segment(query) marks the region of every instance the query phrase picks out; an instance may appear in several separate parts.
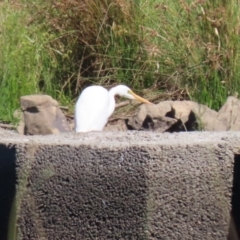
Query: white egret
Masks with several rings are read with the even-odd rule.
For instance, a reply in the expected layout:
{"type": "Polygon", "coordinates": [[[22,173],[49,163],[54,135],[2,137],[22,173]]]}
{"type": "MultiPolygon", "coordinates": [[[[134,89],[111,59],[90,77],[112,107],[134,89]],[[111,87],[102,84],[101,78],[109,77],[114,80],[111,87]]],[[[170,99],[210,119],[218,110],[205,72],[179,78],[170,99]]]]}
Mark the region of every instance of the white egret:
{"type": "Polygon", "coordinates": [[[150,103],[149,101],[141,97],[134,93],[131,89],[124,85],[119,85],[108,90],[103,87],[99,86],[91,86],[84,89],[77,101],[75,108],[75,131],[78,132],[101,131],[107,123],[108,119],[113,112],[115,108],[115,94],[129,99],[135,99],[140,101],[144,103],[150,103]]]}

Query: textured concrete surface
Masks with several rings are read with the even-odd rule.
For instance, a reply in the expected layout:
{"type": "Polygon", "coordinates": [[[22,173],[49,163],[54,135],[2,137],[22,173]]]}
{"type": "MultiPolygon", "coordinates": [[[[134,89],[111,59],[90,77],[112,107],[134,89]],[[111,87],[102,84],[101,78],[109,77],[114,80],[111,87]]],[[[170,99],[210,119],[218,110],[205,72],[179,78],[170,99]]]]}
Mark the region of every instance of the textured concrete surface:
{"type": "MultiPolygon", "coordinates": [[[[14,152],[16,171],[18,178],[16,197],[15,221],[18,239],[59,239],[63,240],[76,239],[82,240],[87,239],[164,239],[168,240],[183,239],[227,239],[229,232],[234,170],[236,157],[240,152],[240,132],[198,132],[171,134],[163,134],[148,132],[99,132],[84,134],[70,133],[58,135],[22,137],[6,131],[0,131],[2,145],[5,150],[0,149],[0,155],[5,151],[14,152]]],[[[237,205],[239,195],[235,195],[235,208],[237,205]]],[[[7,229],[13,234],[15,228],[11,226],[7,229]]],[[[239,185],[235,185],[235,191],[239,192],[239,185]]],[[[235,179],[236,184],[240,182],[235,179]]]]}

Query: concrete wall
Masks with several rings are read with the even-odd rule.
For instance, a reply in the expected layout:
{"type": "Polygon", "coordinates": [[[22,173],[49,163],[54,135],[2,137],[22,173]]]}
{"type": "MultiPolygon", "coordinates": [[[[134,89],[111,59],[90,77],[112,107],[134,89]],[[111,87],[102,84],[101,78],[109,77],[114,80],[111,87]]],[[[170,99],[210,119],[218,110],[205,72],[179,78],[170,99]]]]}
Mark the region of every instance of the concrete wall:
{"type": "Polygon", "coordinates": [[[1,175],[0,188],[0,196],[6,195],[8,200],[0,199],[0,214],[6,217],[3,224],[4,229],[0,228],[0,239],[7,239],[7,230],[11,239],[50,239],[54,240],[85,239],[97,239],[101,240],[112,239],[167,239],[171,240],[180,239],[227,239],[230,231],[232,240],[236,233],[232,227],[229,231],[230,223],[230,213],[233,207],[237,228],[239,212],[239,182],[236,172],[239,173],[240,149],[240,132],[229,132],[215,133],[199,132],[171,134],[163,134],[148,132],[126,132],[112,133],[108,132],[83,134],[77,133],[46,136],[23,137],[7,131],[0,131],[1,142],[0,149],[0,171],[1,175]],[[16,187],[16,202],[14,199],[15,187],[14,183],[16,176],[18,183],[16,187]],[[232,194],[233,186],[236,193],[232,194]],[[3,202],[8,208],[2,207],[3,202]],[[5,223],[11,221],[10,226],[5,223]]]}

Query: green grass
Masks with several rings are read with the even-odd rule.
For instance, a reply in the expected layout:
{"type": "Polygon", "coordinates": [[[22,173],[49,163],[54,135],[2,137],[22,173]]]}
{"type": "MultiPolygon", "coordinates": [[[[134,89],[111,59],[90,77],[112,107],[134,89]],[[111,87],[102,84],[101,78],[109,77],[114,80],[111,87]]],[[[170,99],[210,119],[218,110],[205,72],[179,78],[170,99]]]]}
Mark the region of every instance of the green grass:
{"type": "Polygon", "coordinates": [[[23,9],[20,9],[7,3],[0,5],[0,45],[2,46],[0,52],[0,94],[1,98],[0,113],[0,121],[13,121],[13,111],[20,107],[19,102],[20,96],[28,94],[41,93],[41,92],[52,95],[53,97],[57,98],[57,90],[61,88],[56,87],[55,80],[55,73],[58,63],[53,51],[50,46],[51,36],[43,27],[42,25],[35,25],[30,23],[31,19],[27,12],[23,9]]]}
{"type": "Polygon", "coordinates": [[[2,47],[0,53],[0,94],[2,102],[0,109],[0,121],[13,121],[13,111],[19,107],[19,97],[26,94],[43,93],[49,94],[63,105],[67,105],[72,109],[74,102],[83,88],[92,84],[100,84],[108,87],[120,83],[126,84],[138,91],[148,88],[156,92],[166,92],[179,89],[185,89],[191,99],[215,109],[219,109],[229,95],[240,93],[239,80],[240,75],[239,38],[239,1],[232,0],[228,1],[194,1],[138,0],[132,1],[120,0],[76,1],[78,0],[52,2],[44,0],[36,0],[31,1],[21,0],[14,4],[8,0],[0,4],[0,43],[2,47]]]}
{"type": "MultiPolygon", "coordinates": [[[[151,6],[146,13],[146,25],[152,26],[149,32],[155,32],[155,38],[150,37],[149,40],[159,51],[158,58],[162,74],[166,75],[165,79],[170,77],[172,82],[189,90],[190,98],[201,103],[206,104],[210,107],[217,109],[225,102],[227,96],[239,91],[239,70],[238,66],[240,62],[239,53],[239,19],[240,13],[238,5],[239,1],[183,1],[156,1],[150,1],[151,6]]],[[[142,11],[149,7],[149,1],[142,2],[142,11]]]]}

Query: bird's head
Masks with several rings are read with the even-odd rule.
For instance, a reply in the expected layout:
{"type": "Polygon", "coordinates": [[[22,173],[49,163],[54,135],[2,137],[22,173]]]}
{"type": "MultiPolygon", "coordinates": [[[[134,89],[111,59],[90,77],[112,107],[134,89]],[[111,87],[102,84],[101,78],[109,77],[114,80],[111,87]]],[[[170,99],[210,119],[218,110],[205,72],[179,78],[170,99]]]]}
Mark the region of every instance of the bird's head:
{"type": "Polygon", "coordinates": [[[120,85],[116,87],[117,89],[116,94],[123,97],[130,99],[137,100],[141,102],[150,104],[152,103],[147,100],[141,97],[136,94],[128,87],[124,85],[120,85]]]}

